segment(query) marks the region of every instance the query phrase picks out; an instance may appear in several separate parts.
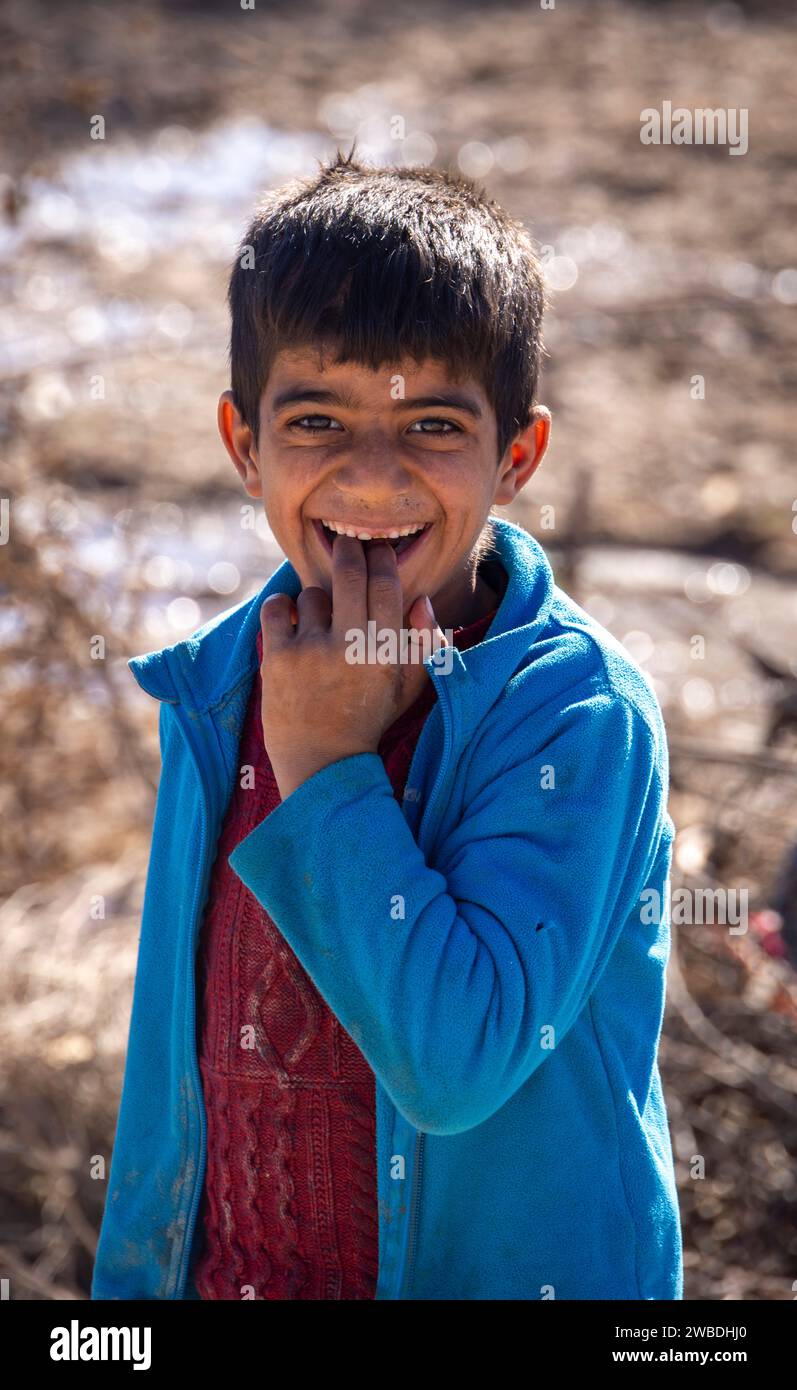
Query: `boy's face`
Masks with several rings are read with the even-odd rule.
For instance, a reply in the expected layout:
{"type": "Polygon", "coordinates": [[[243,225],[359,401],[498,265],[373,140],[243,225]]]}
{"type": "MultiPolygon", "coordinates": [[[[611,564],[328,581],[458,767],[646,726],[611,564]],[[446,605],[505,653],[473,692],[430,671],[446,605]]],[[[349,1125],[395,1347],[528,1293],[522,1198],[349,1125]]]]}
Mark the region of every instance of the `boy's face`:
{"type": "Polygon", "coordinates": [[[406,615],[416,598],[429,593],[439,624],[452,628],[470,621],[479,602],[471,555],[493,504],[506,505],[538,466],[547,445],[551,417],[544,407],[536,407],[532,422],[498,463],[496,418],[481,385],[472,379],[453,381],[445,364],[430,359],[420,366],[412,359],[375,371],[354,361],[339,365],[310,348],[279,352],[260,402],[258,445],[225,391],[219,405],[219,425],[223,439],[250,497],[261,497],[270,529],[305,586],[320,586],[332,598],[332,549],[321,522],[372,534],[423,526],[424,533],[401,542],[395,547],[406,615]]]}

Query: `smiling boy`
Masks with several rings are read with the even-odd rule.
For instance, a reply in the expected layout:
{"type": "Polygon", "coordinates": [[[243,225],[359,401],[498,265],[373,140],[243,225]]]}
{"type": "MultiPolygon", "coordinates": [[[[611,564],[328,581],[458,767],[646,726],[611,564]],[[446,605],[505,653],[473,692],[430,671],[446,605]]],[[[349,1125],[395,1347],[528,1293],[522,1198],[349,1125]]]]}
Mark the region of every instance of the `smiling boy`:
{"type": "Polygon", "coordinates": [[[668,880],[673,826],[667,812],[667,748],[653,689],[621,647],[558,587],[538,542],[490,510],[510,503],[538,467],[548,445],[550,413],[535,401],[544,297],[538,264],[526,231],[465,179],[427,169],[371,169],[340,155],[316,175],[270,194],[250,225],[230,280],[232,386],[219,401],[219,431],[248,495],[260,501],[285,560],[259,592],[176,645],[130,661],[140,684],[159,701],[162,760],[123,1091],[92,1291],[93,1298],[222,1299],[681,1299],[681,1234],[668,1125],[657,1062],[670,927],[640,908],[668,880]],[[368,633],[399,639],[374,658],[351,660],[351,641],[368,633]]]}
{"type": "Polygon", "coordinates": [[[430,650],[446,644],[444,631],[470,625],[494,610],[498,596],[478,569],[490,506],[510,502],[541,461],[549,438],[550,412],[538,404],[496,472],[497,426],[483,387],[473,379],[453,388],[444,363],[398,362],[396,370],[373,370],[355,363],[325,364],[317,351],[279,352],[259,406],[258,445],[230,390],[221,397],[218,427],[249,496],[262,499],[273,535],[303,582],[296,605],[284,595],[271,595],[264,608],[263,727],[269,758],[283,799],[307,778],[331,762],[377,748],[384,731],[413,704],[429,677],[411,652],[394,667],[341,661],[344,634],[386,630],[428,633],[430,650]],[[395,545],[377,541],[377,535],[395,538],[395,545]],[[290,620],[299,612],[296,634],[290,620]]]}

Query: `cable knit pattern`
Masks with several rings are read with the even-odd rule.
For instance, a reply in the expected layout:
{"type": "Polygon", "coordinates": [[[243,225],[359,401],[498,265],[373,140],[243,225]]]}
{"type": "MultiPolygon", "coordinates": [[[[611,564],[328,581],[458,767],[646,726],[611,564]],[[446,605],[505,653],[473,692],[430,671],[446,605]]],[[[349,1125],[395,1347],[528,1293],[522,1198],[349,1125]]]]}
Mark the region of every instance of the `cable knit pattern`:
{"type": "MultiPolygon", "coordinates": [[[[374,1071],[336,1018],[271,919],[227,863],[234,848],[281,800],[263,742],[260,671],[254,679],[239,748],[239,774],[221,831],[199,943],[197,973],[199,1062],[207,1119],[207,1162],[200,1214],[204,1235],[192,1277],[201,1299],[256,1299],[374,1299],[378,1273],[378,1227],[374,1071]]],[[[416,701],[384,734],[378,749],[400,802],[415,744],[437,694],[430,679],[416,701]]],[[[495,610],[475,623],[453,631],[454,644],[463,649],[483,639],[495,610]]],[[[258,656],[262,661],[262,640],[258,632],[258,656]]]]}

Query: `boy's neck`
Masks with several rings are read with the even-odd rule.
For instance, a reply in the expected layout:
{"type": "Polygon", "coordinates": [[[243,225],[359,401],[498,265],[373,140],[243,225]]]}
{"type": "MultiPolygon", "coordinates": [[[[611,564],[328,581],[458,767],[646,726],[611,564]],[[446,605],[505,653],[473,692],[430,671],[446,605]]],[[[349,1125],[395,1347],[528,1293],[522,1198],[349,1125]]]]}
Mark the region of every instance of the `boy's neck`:
{"type": "Polygon", "coordinates": [[[495,609],[500,600],[498,594],[492,587],[480,571],[476,578],[476,586],[474,591],[471,615],[461,626],[468,626],[484,617],[495,609]]]}
{"type": "Polygon", "coordinates": [[[482,565],[476,573],[473,586],[449,608],[447,604],[435,605],[435,613],[440,627],[444,630],[470,626],[493,611],[500,602],[501,596],[486,579],[482,565]]]}

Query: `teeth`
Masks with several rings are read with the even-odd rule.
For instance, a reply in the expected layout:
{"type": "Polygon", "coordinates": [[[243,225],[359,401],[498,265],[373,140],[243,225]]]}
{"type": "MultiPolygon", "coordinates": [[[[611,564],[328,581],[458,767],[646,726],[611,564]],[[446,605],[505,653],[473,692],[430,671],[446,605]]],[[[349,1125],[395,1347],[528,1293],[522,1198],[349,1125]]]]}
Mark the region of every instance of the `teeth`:
{"type": "Polygon", "coordinates": [[[354,527],[346,526],[331,520],[322,518],[322,524],[333,531],[363,540],[369,540],[379,538],[397,538],[415,534],[425,529],[427,522],[419,525],[386,531],[357,531],[354,527]]]}

